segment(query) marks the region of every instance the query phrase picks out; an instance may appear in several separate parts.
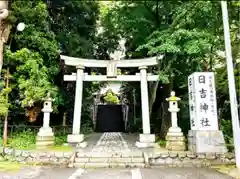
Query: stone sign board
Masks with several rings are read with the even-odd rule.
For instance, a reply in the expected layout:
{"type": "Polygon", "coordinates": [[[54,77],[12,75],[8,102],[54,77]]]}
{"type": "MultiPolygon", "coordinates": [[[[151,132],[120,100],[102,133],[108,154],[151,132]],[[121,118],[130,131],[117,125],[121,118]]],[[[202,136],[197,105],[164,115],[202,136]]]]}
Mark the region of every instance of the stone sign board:
{"type": "Polygon", "coordinates": [[[212,72],[196,72],[191,75],[188,78],[189,100],[190,119],[191,127],[192,130],[218,130],[218,118],[217,114],[216,95],[215,84],[214,73],[212,72]]]}

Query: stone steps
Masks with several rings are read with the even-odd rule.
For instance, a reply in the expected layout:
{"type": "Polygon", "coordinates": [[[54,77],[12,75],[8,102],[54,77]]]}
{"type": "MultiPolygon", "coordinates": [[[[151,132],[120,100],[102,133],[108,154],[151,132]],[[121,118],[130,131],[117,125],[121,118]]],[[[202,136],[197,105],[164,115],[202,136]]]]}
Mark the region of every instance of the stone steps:
{"type": "Polygon", "coordinates": [[[104,152],[97,153],[99,152],[82,153],[78,152],[80,153],[77,153],[74,160],[73,167],[78,168],[107,168],[124,167],[131,168],[138,167],[142,168],[146,166],[144,158],[142,152],[135,152],[117,153],[113,153],[109,152],[103,153],[104,152]]]}

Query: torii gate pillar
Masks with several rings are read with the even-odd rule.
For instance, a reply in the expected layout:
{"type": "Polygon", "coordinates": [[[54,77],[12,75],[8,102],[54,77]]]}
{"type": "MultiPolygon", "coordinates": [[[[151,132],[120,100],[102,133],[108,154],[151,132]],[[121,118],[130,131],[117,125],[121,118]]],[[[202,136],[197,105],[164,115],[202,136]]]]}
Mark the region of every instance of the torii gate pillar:
{"type": "Polygon", "coordinates": [[[73,123],[73,127],[72,134],[68,135],[67,140],[69,143],[76,144],[80,145],[82,147],[86,147],[87,143],[83,142],[84,140],[84,135],[80,133],[81,121],[82,102],[83,84],[83,71],[85,67],[81,65],[77,65],[79,66],[76,66],[77,71],[76,76],[76,80],[75,99],[74,110],[73,123]]]}
{"type": "MultiPolygon", "coordinates": [[[[66,65],[75,66],[77,70],[77,75],[64,75],[64,81],[76,81],[75,101],[74,110],[73,129],[72,134],[68,135],[68,142],[77,144],[81,147],[86,147],[87,143],[82,141],[84,141],[84,135],[80,133],[81,119],[82,98],[83,86],[83,81],[140,81],[141,85],[141,94],[142,116],[142,121],[143,133],[139,135],[139,141],[136,142],[136,146],[140,148],[154,147],[156,145],[155,140],[155,135],[150,133],[150,121],[149,110],[148,87],[148,81],[158,81],[158,75],[147,74],[147,66],[154,66],[158,64],[157,57],[146,58],[144,59],[120,60],[113,61],[105,60],[84,59],[71,57],[61,55],[61,59],[64,60],[66,65]],[[107,68],[107,75],[89,75],[83,72],[84,67],[94,67],[107,68]],[[140,74],[132,75],[116,75],[117,68],[128,68],[130,67],[138,67],[140,70],[140,74]]],[[[162,56],[158,58],[164,58],[162,56]]]]}

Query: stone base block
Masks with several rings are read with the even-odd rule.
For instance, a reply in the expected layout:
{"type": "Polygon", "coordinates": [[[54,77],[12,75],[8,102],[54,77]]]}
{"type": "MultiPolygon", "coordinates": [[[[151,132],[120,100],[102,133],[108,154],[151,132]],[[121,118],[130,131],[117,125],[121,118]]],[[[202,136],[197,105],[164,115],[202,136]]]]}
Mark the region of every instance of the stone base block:
{"type": "Polygon", "coordinates": [[[155,143],[155,134],[140,134],[139,137],[139,141],[142,143],[155,143]]]}
{"type": "Polygon", "coordinates": [[[189,150],[196,153],[226,153],[227,151],[222,131],[219,130],[215,131],[206,131],[194,130],[190,130],[188,134],[188,150],[189,150]]]}
{"type": "Polygon", "coordinates": [[[39,136],[39,134],[36,138],[36,148],[41,149],[41,148],[45,148],[51,146],[55,145],[54,144],[54,136],[39,136]]]}
{"type": "Polygon", "coordinates": [[[83,140],[84,142],[84,134],[69,134],[67,137],[67,142],[70,143],[74,144],[81,143],[83,140]]]}
{"type": "Polygon", "coordinates": [[[85,143],[84,140],[84,134],[69,134],[67,137],[67,142],[70,144],[68,145],[72,145],[80,148],[85,148],[87,145],[86,141],[85,143]]]}
{"type": "Polygon", "coordinates": [[[172,133],[181,133],[182,132],[180,127],[170,127],[168,131],[172,133]]]}
{"type": "Polygon", "coordinates": [[[47,127],[47,128],[42,127],[39,129],[38,136],[54,136],[54,134],[51,127],[47,127]]]}
{"type": "Polygon", "coordinates": [[[137,146],[135,147],[142,148],[149,148],[156,147],[157,144],[155,142],[155,134],[140,134],[139,137],[139,141],[137,141],[135,145],[137,146]]]}
{"type": "Polygon", "coordinates": [[[137,141],[135,145],[136,147],[141,148],[153,148],[158,147],[158,144],[156,143],[151,142],[153,143],[146,143],[137,141]]]}
{"type": "Polygon", "coordinates": [[[166,138],[167,141],[166,146],[167,149],[173,151],[182,151],[186,150],[185,139],[182,132],[172,133],[173,132],[168,132],[166,138]]]}

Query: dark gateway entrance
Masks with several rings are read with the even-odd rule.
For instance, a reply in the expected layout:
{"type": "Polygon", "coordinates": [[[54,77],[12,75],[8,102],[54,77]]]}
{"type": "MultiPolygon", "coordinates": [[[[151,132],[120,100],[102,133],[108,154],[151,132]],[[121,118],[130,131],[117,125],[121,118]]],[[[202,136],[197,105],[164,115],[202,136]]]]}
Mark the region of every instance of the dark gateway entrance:
{"type": "Polygon", "coordinates": [[[125,125],[124,124],[122,108],[122,105],[98,105],[97,114],[96,125],[96,127],[95,131],[98,132],[124,132],[125,125]]]}

